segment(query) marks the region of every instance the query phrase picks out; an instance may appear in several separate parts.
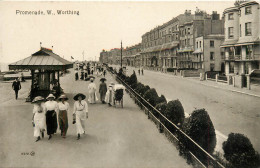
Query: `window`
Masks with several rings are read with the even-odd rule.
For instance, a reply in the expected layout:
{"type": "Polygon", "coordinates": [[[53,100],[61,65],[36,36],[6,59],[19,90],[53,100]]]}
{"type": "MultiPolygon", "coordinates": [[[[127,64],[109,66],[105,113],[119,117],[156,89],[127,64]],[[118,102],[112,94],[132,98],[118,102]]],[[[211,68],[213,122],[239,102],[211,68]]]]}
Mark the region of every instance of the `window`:
{"type": "Polygon", "coordinates": [[[214,52],[210,52],[210,60],[213,61],[214,59],[214,52]]]}
{"type": "Polygon", "coordinates": [[[221,52],[221,59],[224,59],[225,57],[224,52],[221,52]]]}
{"type": "Polygon", "coordinates": [[[234,34],[233,30],[234,28],[233,27],[229,27],[228,30],[228,37],[231,38],[229,39],[234,38],[234,34]]]}
{"type": "Polygon", "coordinates": [[[186,40],[185,38],[185,43],[184,43],[186,46],[186,40]]]}
{"type": "Polygon", "coordinates": [[[234,73],[234,62],[230,62],[229,65],[229,73],[234,73]]]}
{"type": "Polygon", "coordinates": [[[214,66],[214,64],[210,64],[210,71],[214,71],[215,64],[214,66]]]}
{"type": "Polygon", "coordinates": [[[246,6],[245,11],[246,16],[247,14],[251,14],[252,13],[251,8],[252,7],[247,7],[246,6]]]}
{"type": "Polygon", "coordinates": [[[201,41],[199,42],[200,44],[200,49],[201,47],[201,41]]]}
{"type": "Polygon", "coordinates": [[[214,41],[210,41],[210,47],[214,47],[214,41]]]}
{"type": "Polygon", "coordinates": [[[251,28],[251,22],[247,22],[249,23],[245,23],[245,35],[247,36],[251,36],[252,35],[251,28]]]}
{"type": "Polygon", "coordinates": [[[190,28],[188,28],[187,33],[190,34],[190,28]]]}
{"type": "Polygon", "coordinates": [[[241,23],[240,26],[240,38],[242,36],[241,27],[241,23]]]}
{"type": "Polygon", "coordinates": [[[234,20],[234,16],[233,13],[229,13],[231,14],[228,14],[228,20],[234,20]]]}
{"type": "Polygon", "coordinates": [[[196,46],[198,49],[198,42],[196,42],[196,46]]]}

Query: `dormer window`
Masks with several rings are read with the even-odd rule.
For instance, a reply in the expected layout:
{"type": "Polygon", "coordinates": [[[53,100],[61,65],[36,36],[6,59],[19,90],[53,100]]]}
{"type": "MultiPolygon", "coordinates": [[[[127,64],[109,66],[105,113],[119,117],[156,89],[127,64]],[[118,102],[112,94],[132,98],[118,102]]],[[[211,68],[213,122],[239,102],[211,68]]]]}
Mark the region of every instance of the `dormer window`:
{"type": "Polygon", "coordinates": [[[252,7],[246,7],[245,10],[245,15],[251,14],[252,13],[251,8],[252,7]]]}
{"type": "Polygon", "coordinates": [[[228,14],[228,20],[234,20],[234,15],[235,14],[232,13],[228,14]]]}

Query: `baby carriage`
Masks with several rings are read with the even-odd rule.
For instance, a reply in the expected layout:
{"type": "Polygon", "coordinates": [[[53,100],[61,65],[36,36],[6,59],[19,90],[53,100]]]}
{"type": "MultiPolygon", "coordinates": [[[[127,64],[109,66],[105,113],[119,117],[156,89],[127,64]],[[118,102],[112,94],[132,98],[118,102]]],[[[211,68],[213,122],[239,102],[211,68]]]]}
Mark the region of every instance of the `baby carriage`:
{"type": "Polygon", "coordinates": [[[123,85],[119,84],[115,84],[114,87],[114,104],[116,108],[118,103],[120,106],[121,104],[122,109],[123,107],[123,99],[124,91],[125,87],[123,85]]]}

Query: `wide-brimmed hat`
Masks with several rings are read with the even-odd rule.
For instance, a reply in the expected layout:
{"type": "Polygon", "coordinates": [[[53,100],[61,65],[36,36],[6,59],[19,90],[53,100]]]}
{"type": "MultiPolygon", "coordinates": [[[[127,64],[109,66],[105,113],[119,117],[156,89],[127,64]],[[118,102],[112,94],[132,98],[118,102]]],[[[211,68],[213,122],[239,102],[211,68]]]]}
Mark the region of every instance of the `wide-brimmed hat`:
{"type": "Polygon", "coordinates": [[[37,96],[33,99],[32,103],[41,102],[39,101],[44,101],[45,99],[41,96],[37,96]]]}
{"type": "Polygon", "coordinates": [[[49,94],[46,99],[48,100],[50,98],[54,98],[55,100],[55,96],[53,94],[49,94]]]}
{"type": "Polygon", "coordinates": [[[100,81],[106,81],[106,78],[101,78],[100,81]]]}
{"type": "Polygon", "coordinates": [[[75,95],[73,99],[76,100],[78,100],[79,95],[81,98],[82,96],[82,100],[83,100],[87,97],[83,94],[81,93],[77,93],[79,94],[75,95]]]}
{"type": "Polygon", "coordinates": [[[63,94],[57,99],[59,100],[63,99],[68,100],[68,97],[64,94],[63,94]]]}

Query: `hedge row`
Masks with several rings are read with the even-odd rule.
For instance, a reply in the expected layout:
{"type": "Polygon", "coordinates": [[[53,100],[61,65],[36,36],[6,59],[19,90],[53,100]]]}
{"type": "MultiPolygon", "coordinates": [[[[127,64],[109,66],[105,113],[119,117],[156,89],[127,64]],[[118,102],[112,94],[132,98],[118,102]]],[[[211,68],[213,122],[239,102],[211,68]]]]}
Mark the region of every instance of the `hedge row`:
{"type": "MultiPolygon", "coordinates": [[[[137,78],[135,72],[129,77],[125,75],[121,68],[118,74],[115,70],[114,72],[142,97],[154,107],[158,110],[169,120],[180,127],[183,131],[197,143],[205,150],[212,155],[214,151],[216,144],[216,135],[215,131],[214,126],[207,111],[204,109],[197,109],[192,112],[188,118],[185,118],[184,109],[181,103],[178,99],[171,101],[167,102],[167,101],[164,95],[158,96],[158,95],[155,89],[141,83],[137,81],[137,78]]],[[[217,159],[220,161],[227,167],[230,168],[240,167],[247,168],[258,168],[260,165],[260,155],[254,150],[253,146],[248,138],[242,134],[238,134],[230,133],[227,140],[223,144],[224,157],[227,161],[223,161],[223,159],[217,159]]],[[[191,163],[191,158],[187,151],[191,151],[197,157],[207,166],[209,160],[203,152],[196,146],[188,139],[177,131],[169,122],[163,120],[163,123],[169,131],[176,135],[181,143],[179,143],[180,155],[182,155],[187,159],[188,163],[191,163]]],[[[145,106],[154,114],[155,117],[160,117],[160,115],[149,106],[145,106]]],[[[138,99],[142,104],[146,105],[142,99],[138,99]]],[[[140,103],[136,103],[141,107],[142,106],[140,103]]]]}

